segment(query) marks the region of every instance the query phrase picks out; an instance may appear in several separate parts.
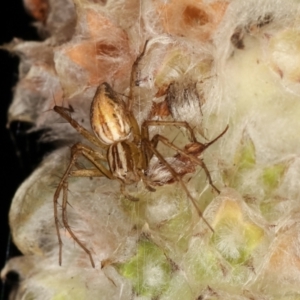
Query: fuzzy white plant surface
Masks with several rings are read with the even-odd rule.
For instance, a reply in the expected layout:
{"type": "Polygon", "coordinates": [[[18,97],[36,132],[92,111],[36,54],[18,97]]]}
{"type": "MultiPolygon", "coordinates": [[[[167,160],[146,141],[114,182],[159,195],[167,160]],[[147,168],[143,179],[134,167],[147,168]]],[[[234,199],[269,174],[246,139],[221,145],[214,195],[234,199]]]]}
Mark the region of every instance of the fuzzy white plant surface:
{"type": "MultiPolygon", "coordinates": [[[[62,147],[46,157],[41,165],[21,186],[14,197],[10,213],[10,224],[14,242],[24,255],[10,260],[1,272],[3,279],[10,270],[18,271],[21,279],[16,299],[111,299],[160,300],[231,299],[300,300],[300,146],[300,2],[296,0],[230,0],[226,1],[174,0],[113,0],[99,1],[77,0],[49,0],[48,5],[26,0],[25,5],[39,21],[39,28],[47,38],[42,42],[12,41],[7,49],[21,56],[19,79],[9,113],[9,120],[25,120],[33,123],[36,129],[46,129],[45,140],[58,141],[62,147]],[[147,190],[142,182],[126,187],[131,196],[138,198],[138,202],[128,201],[121,192],[118,181],[105,178],[69,178],[68,195],[68,221],[72,230],[91,252],[96,265],[93,269],[87,255],[61,225],[60,231],[63,241],[61,267],[58,263],[58,244],[53,215],[53,194],[70,160],[70,146],[79,141],[88,144],[71,126],[52,110],[55,104],[72,110],[72,118],[91,131],[89,116],[90,105],[98,85],[107,81],[126,102],[130,93],[131,66],[147,41],[146,51],[138,65],[137,82],[133,92],[134,102],[133,113],[140,126],[145,119],[187,121],[202,144],[218,136],[229,125],[228,131],[203,153],[202,157],[220,194],[216,193],[209,184],[204,171],[198,166],[186,173],[183,180],[214,232],[198,216],[186,193],[178,182],[170,183],[171,176],[155,157],[151,160],[146,177],[157,185],[154,193],[147,190]]],[[[181,149],[190,142],[188,132],[183,128],[164,126],[151,126],[150,135],[161,134],[181,149]]],[[[177,160],[173,149],[160,145],[158,149],[178,173],[188,166],[177,160]]],[[[78,163],[81,169],[90,167],[90,163],[81,158],[78,163]]]]}

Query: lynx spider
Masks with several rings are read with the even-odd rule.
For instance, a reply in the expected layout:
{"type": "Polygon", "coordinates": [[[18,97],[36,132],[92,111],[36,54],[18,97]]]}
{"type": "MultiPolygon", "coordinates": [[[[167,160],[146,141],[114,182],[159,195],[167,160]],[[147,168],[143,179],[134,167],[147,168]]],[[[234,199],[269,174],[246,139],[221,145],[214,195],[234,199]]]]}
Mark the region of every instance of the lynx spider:
{"type": "Polygon", "coordinates": [[[220,193],[213,183],[209,172],[205,164],[198,156],[225,133],[228,127],[210,143],[202,144],[197,141],[193,131],[187,122],[145,120],[140,128],[132,111],[133,101],[133,91],[136,80],[137,67],[146,50],[147,40],[142,51],[133,64],[131,72],[129,97],[126,104],[107,83],[99,84],[91,105],[90,116],[91,126],[94,134],[92,134],[71,117],[69,109],[57,105],[52,109],[68,122],[99,151],[79,142],[71,147],[71,158],[68,166],[58,185],[53,198],[55,224],[59,246],[59,264],[62,264],[62,241],[59,228],[58,207],[59,196],[62,190],[62,221],[65,228],[74,240],[88,255],[92,266],[96,267],[91,252],[78,238],[72,230],[68,222],[67,213],[67,207],[68,177],[99,177],[104,176],[110,179],[119,181],[121,185],[121,192],[130,200],[137,200],[126,192],[125,186],[142,181],[150,191],[154,191],[153,185],[156,185],[147,176],[146,172],[151,158],[155,155],[163,166],[169,171],[175,181],[179,182],[198,214],[213,232],[211,225],[206,221],[191,194],[182,179],[182,174],[177,173],[160,153],[157,149],[157,144],[160,142],[176,151],[180,157],[189,160],[192,164],[201,166],[204,170],[210,184],[216,192],[220,193]],[[150,140],[149,135],[149,126],[176,126],[185,127],[189,133],[192,143],[186,146],[183,151],[163,136],[157,134],[150,140]],[[94,165],[93,169],[73,169],[76,165],[77,160],[81,155],[94,165]],[[106,157],[101,153],[100,149],[106,151],[106,157]],[[99,161],[106,161],[107,167],[99,161]]]}

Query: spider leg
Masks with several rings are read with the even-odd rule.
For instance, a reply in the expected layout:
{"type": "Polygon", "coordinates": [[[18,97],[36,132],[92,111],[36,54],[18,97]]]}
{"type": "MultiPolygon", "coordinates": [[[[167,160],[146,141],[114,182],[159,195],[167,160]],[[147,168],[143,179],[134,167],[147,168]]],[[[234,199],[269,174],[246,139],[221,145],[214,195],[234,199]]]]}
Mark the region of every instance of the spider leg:
{"type": "Polygon", "coordinates": [[[204,145],[204,149],[203,150],[207,149],[208,147],[214,143],[224,135],[227,131],[229,127],[229,125],[227,125],[223,131],[216,137],[214,139],[207,143],[203,144],[204,145]]]}
{"type": "MultiPolygon", "coordinates": [[[[69,225],[67,215],[67,203],[68,183],[66,180],[63,184],[63,193],[62,212],[62,218],[64,226],[70,235],[74,240],[87,254],[89,256],[92,267],[95,268],[95,264],[90,250],[80,241],[71,229],[71,228],[69,225]]],[[[61,255],[61,250],[60,253],[61,255]]]]}
{"type": "Polygon", "coordinates": [[[128,111],[132,112],[133,100],[134,102],[133,95],[133,91],[136,84],[137,70],[138,66],[140,61],[144,55],[147,47],[148,41],[148,39],[145,43],[142,51],[138,56],[132,66],[132,68],[130,78],[130,90],[129,97],[128,101],[127,106],[128,111]]]}
{"type": "Polygon", "coordinates": [[[75,163],[76,163],[78,154],[77,155],[76,152],[72,154],[70,162],[67,169],[66,170],[58,185],[54,194],[53,200],[54,210],[54,215],[56,231],[58,239],[59,247],[59,265],[63,264],[62,263],[62,241],[59,228],[58,207],[57,209],[58,204],[58,200],[60,195],[60,193],[64,186],[65,181],[66,182],[70,172],[75,163]]]}
{"type": "MultiPolygon", "coordinates": [[[[186,128],[190,133],[192,141],[195,145],[200,146],[198,152],[194,153],[188,153],[184,151],[177,147],[167,139],[162,136],[157,134],[151,139],[151,143],[156,150],[159,141],[160,141],[172,149],[178,152],[182,155],[186,157],[195,163],[201,166],[205,172],[209,182],[216,192],[220,193],[219,189],[214,185],[212,181],[211,176],[203,160],[197,158],[202,152],[214,143],[224,135],[227,131],[229,127],[228,124],[225,128],[218,136],[211,141],[207,143],[203,144],[197,141],[194,134],[192,129],[187,122],[169,121],[149,121],[145,121],[142,126],[142,137],[149,141],[149,126],[181,126],[186,128]]],[[[148,165],[150,160],[152,157],[152,155],[148,153],[146,148],[144,152],[145,157],[146,165],[148,165]]]]}
{"type": "Polygon", "coordinates": [[[69,176],[72,177],[91,177],[89,178],[95,177],[99,177],[104,175],[98,171],[100,170],[96,168],[92,168],[94,169],[84,169],[74,170],[69,173],[69,176]]]}
{"type": "Polygon", "coordinates": [[[149,132],[148,128],[151,126],[172,126],[185,127],[188,131],[190,135],[190,138],[192,142],[197,142],[197,140],[194,134],[193,130],[188,123],[189,122],[183,121],[170,121],[152,120],[145,120],[142,126],[142,133],[145,137],[149,139],[149,132]]]}
{"type": "MultiPolygon", "coordinates": [[[[199,142],[196,138],[193,130],[187,122],[183,121],[171,121],[151,120],[145,120],[142,126],[142,137],[148,139],[149,141],[149,127],[152,126],[174,126],[185,127],[189,132],[191,141],[196,144],[201,145],[201,152],[202,152],[214,143],[224,135],[227,131],[229,127],[228,124],[225,128],[218,136],[209,142],[204,144],[199,142]]],[[[153,140],[152,143],[156,149],[156,147],[158,142],[158,140],[153,140]]],[[[200,152],[199,155],[201,154],[200,152]]]]}
{"type": "Polygon", "coordinates": [[[73,128],[80,134],[88,140],[93,144],[98,147],[103,148],[107,148],[107,145],[104,144],[100,142],[101,141],[83,127],[75,120],[71,117],[69,109],[62,107],[58,106],[54,106],[53,110],[57,113],[72,125],[73,128]]]}
{"type": "Polygon", "coordinates": [[[72,231],[68,224],[67,215],[67,193],[68,179],[70,176],[77,177],[91,177],[89,176],[97,177],[104,176],[110,179],[113,179],[111,172],[103,165],[97,160],[103,159],[102,154],[83,144],[78,143],[71,147],[71,158],[68,166],[56,189],[53,199],[55,225],[58,239],[59,247],[59,265],[63,264],[62,263],[62,241],[59,228],[58,207],[58,201],[61,191],[63,191],[63,196],[62,215],[63,223],[65,227],[75,241],[89,256],[93,267],[95,266],[94,262],[92,258],[91,253],[76,236],[72,231]],[[94,165],[97,169],[81,170],[71,170],[76,165],[77,161],[80,156],[84,157],[94,165]]]}
{"type": "Polygon", "coordinates": [[[203,220],[212,232],[214,232],[214,230],[208,222],[204,217],[203,214],[197,205],[196,201],[195,200],[190,193],[182,179],[175,171],[170,165],[159,152],[152,144],[152,143],[145,139],[143,142],[155,155],[165,166],[173,176],[181,185],[183,189],[186,193],[188,197],[191,201],[200,218],[204,219],[203,220]]]}
{"type": "MultiPolygon", "coordinates": [[[[187,122],[183,121],[171,121],[151,120],[148,120],[144,121],[141,127],[141,133],[142,137],[148,140],[150,140],[149,133],[149,127],[152,126],[175,126],[184,127],[188,130],[192,142],[196,143],[197,141],[195,136],[193,130],[187,122]]],[[[153,155],[153,152],[149,151],[151,152],[149,153],[148,149],[144,149],[146,165],[148,165],[153,155]]],[[[158,140],[156,139],[152,139],[151,142],[154,147],[157,148],[158,140]]]]}
{"type": "Polygon", "coordinates": [[[155,135],[152,140],[156,141],[155,142],[154,144],[157,144],[156,140],[161,142],[172,149],[176,151],[182,155],[186,157],[196,164],[202,167],[205,172],[208,179],[209,183],[212,187],[217,193],[220,193],[220,190],[213,184],[212,179],[210,173],[207,168],[205,164],[202,160],[191,154],[187,153],[181,149],[176,146],[172,143],[166,138],[160,135],[155,135]]]}

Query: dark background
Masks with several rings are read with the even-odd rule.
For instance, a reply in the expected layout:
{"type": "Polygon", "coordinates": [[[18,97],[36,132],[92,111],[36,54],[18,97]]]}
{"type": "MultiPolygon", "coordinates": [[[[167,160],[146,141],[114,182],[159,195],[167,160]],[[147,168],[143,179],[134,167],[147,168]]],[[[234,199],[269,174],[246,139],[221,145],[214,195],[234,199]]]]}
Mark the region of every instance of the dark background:
{"type": "MultiPolygon", "coordinates": [[[[7,111],[13,95],[13,88],[17,82],[18,74],[18,65],[19,59],[0,49],[0,90],[1,100],[0,119],[1,141],[0,147],[1,155],[1,192],[0,213],[1,229],[0,234],[0,269],[2,269],[7,259],[16,255],[20,255],[17,250],[9,241],[10,239],[8,221],[8,214],[11,201],[16,190],[23,180],[28,176],[43,154],[44,149],[38,142],[38,133],[30,134],[25,134],[30,125],[18,122],[13,123],[10,129],[6,128],[7,118],[7,111]]],[[[7,43],[16,37],[26,40],[37,40],[39,39],[35,29],[31,24],[33,20],[26,12],[23,6],[22,0],[9,0],[0,2],[0,44],[7,43]]],[[[0,300],[7,299],[7,295],[11,285],[10,284],[18,279],[16,274],[10,274],[6,284],[1,286],[0,300]]]]}

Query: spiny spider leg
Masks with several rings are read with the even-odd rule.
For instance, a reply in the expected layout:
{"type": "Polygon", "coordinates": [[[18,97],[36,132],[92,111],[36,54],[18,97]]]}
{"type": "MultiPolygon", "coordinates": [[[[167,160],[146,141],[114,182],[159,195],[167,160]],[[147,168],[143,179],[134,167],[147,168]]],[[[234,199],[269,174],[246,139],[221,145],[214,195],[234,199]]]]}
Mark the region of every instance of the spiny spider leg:
{"type": "MultiPolygon", "coordinates": [[[[68,205],[67,199],[68,187],[68,183],[66,180],[63,184],[63,193],[62,212],[62,218],[64,226],[70,235],[74,240],[87,254],[89,256],[92,267],[95,268],[95,264],[90,250],[81,242],[73,232],[70,227],[68,222],[67,213],[67,203],[68,205]]],[[[60,247],[60,256],[61,254],[61,245],[60,247]]],[[[61,256],[60,259],[61,261],[61,256]]]]}
{"type": "Polygon", "coordinates": [[[195,163],[203,168],[205,172],[208,179],[209,183],[212,187],[217,193],[220,193],[220,190],[214,185],[212,181],[211,176],[204,162],[200,159],[191,154],[187,153],[172,143],[166,138],[160,135],[155,135],[153,138],[153,140],[158,140],[167,146],[173,149],[182,155],[186,157],[195,163]]]}
{"type": "Polygon", "coordinates": [[[59,265],[61,265],[62,261],[62,241],[60,233],[59,225],[58,210],[57,205],[58,207],[58,201],[60,193],[64,186],[64,185],[68,178],[70,172],[72,168],[75,164],[77,160],[77,156],[80,154],[72,153],[71,159],[67,168],[63,176],[60,181],[54,194],[53,200],[54,210],[54,214],[55,224],[59,245],[59,265]]]}
{"type": "Polygon", "coordinates": [[[63,264],[62,263],[62,241],[59,228],[58,210],[57,206],[57,202],[60,192],[61,188],[58,192],[58,189],[57,189],[54,196],[54,200],[56,197],[56,201],[54,201],[54,214],[55,226],[58,240],[59,248],[59,265],[63,264]]]}
{"type": "Polygon", "coordinates": [[[147,140],[143,140],[143,142],[154,154],[165,166],[176,180],[179,182],[186,193],[188,197],[191,201],[200,218],[204,219],[203,220],[212,232],[214,232],[214,230],[209,223],[204,217],[195,200],[190,193],[182,179],[170,165],[159,152],[152,144],[152,143],[147,140]]]}
{"type": "MultiPolygon", "coordinates": [[[[151,120],[147,120],[145,121],[144,121],[141,127],[141,134],[144,139],[150,140],[149,133],[149,127],[152,126],[172,126],[185,127],[188,132],[189,132],[191,141],[195,143],[197,142],[196,138],[194,134],[193,130],[187,122],[183,121],[171,121],[151,120]]],[[[151,150],[149,154],[148,149],[144,149],[145,157],[146,157],[145,162],[144,169],[146,169],[153,155],[154,154],[151,150]]],[[[151,142],[155,149],[156,147],[157,149],[158,140],[156,140],[152,139],[151,142]]]]}
{"type": "Polygon", "coordinates": [[[92,134],[78,123],[77,121],[72,118],[69,112],[69,109],[62,107],[58,106],[54,106],[53,110],[56,112],[67,121],[69,122],[76,131],[88,140],[93,144],[98,147],[103,148],[107,148],[107,145],[104,144],[92,134]]]}
{"type": "MultiPolygon", "coordinates": [[[[97,173],[94,168],[89,175],[93,175],[93,177],[97,177],[104,176],[110,179],[114,179],[110,171],[100,163],[96,160],[103,157],[97,152],[88,146],[78,143],[73,145],[71,149],[71,159],[67,168],[55,192],[53,200],[54,208],[54,213],[55,225],[59,243],[59,263],[61,266],[62,258],[62,242],[59,229],[59,222],[57,204],[58,206],[58,201],[61,190],[63,190],[63,204],[62,209],[63,223],[65,227],[68,231],[72,237],[78,244],[90,257],[91,261],[92,261],[90,252],[76,236],[72,231],[68,224],[66,210],[66,203],[64,206],[64,202],[68,203],[67,202],[67,191],[64,187],[68,184],[68,178],[71,176],[82,176],[82,172],[79,171],[86,171],[85,176],[92,170],[78,170],[72,171],[72,169],[75,165],[78,159],[78,157],[82,156],[84,157],[93,164],[94,164],[98,171],[97,173]]],[[[94,264],[92,263],[92,264],[94,268],[94,264]]]]}
{"type": "Polygon", "coordinates": [[[145,43],[142,51],[138,56],[132,66],[132,68],[130,78],[130,90],[129,97],[128,101],[127,106],[128,111],[131,112],[132,110],[133,103],[134,99],[133,94],[134,88],[136,84],[136,78],[137,76],[136,71],[138,67],[140,61],[144,55],[147,47],[148,41],[148,39],[145,43]]]}
{"type": "MultiPolygon", "coordinates": [[[[204,146],[204,150],[208,148],[208,147],[214,143],[224,135],[227,131],[229,127],[229,125],[227,125],[223,131],[215,138],[211,141],[207,143],[203,144],[200,143],[200,144],[204,146]]],[[[200,142],[196,142],[198,143],[200,142]]]]}
{"type": "Polygon", "coordinates": [[[197,140],[194,134],[193,130],[190,126],[186,121],[170,121],[152,120],[147,120],[143,122],[142,130],[146,132],[144,133],[143,133],[148,139],[149,137],[149,135],[148,130],[143,130],[146,129],[150,126],[174,126],[185,127],[188,131],[190,135],[190,138],[192,142],[197,142],[197,140]]]}
{"type": "MultiPolygon", "coordinates": [[[[145,138],[145,139],[149,140],[149,133],[148,126],[180,126],[185,127],[190,132],[191,138],[193,142],[192,145],[196,146],[194,152],[184,151],[177,147],[166,138],[158,134],[151,139],[151,143],[156,150],[159,141],[160,141],[172,149],[178,152],[185,157],[189,159],[203,168],[210,184],[218,193],[220,193],[219,189],[213,184],[210,174],[203,160],[197,158],[202,152],[214,143],[219,139],[225,134],[229,127],[228,124],[226,127],[218,136],[211,141],[207,143],[203,144],[197,141],[194,134],[193,130],[187,122],[175,121],[145,121],[142,126],[142,132],[145,138]]],[[[149,159],[150,161],[151,157],[150,155],[149,159]]]]}

